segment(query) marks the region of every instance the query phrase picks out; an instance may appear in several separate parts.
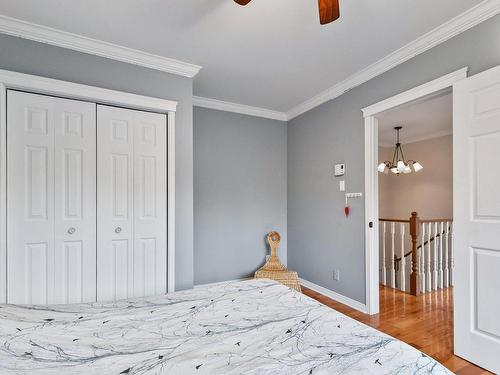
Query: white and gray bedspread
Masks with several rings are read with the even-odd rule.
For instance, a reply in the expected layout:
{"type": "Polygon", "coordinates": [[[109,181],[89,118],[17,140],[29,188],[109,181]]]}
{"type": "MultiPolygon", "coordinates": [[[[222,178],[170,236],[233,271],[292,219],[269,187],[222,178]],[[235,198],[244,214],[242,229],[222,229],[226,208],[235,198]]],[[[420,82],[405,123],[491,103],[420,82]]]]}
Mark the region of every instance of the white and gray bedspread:
{"type": "Polygon", "coordinates": [[[47,307],[0,305],[0,374],[173,374],[448,374],[452,374],[431,358],[402,342],[360,323],[325,306],[310,298],[274,282],[261,280],[221,284],[157,297],[116,302],[73,305],[56,305],[47,307]]]}

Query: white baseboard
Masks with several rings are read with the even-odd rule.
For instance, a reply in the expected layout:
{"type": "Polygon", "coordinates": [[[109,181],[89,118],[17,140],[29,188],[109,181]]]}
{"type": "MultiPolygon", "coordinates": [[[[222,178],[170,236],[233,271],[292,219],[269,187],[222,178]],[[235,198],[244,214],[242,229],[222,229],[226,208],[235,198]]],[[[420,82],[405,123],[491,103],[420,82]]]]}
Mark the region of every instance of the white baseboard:
{"type": "Polygon", "coordinates": [[[367,306],[364,304],[345,296],[323,287],[306,280],[300,278],[300,284],[314,291],[330,298],[338,302],[348,306],[357,310],[364,313],[368,312],[367,306]]]}
{"type": "Polygon", "coordinates": [[[248,277],[250,278],[245,278],[230,280],[218,282],[202,284],[194,285],[195,290],[197,288],[212,286],[215,286],[229,283],[241,281],[244,281],[252,279],[252,278],[248,277]]]}

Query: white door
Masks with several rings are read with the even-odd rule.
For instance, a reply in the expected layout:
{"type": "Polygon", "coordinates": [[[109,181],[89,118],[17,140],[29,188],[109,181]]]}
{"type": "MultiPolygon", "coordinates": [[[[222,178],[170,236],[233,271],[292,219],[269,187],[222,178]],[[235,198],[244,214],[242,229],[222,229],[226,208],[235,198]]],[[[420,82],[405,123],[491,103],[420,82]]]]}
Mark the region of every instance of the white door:
{"type": "Polygon", "coordinates": [[[98,106],[97,114],[98,122],[98,234],[98,300],[112,300],[166,293],[167,289],[166,194],[166,132],[167,120],[165,115],[137,111],[105,106],[98,106]]]}
{"type": "Polygon", "coordinates": [[[96,200],[95,151],[95,104],[9,90],[7,100],[7,257],[8,263],[7,276],[8,292],[7,299],[8,303],[35,304],[83,302],[96,301],[96,273],[95,204],[96,200]]]}
{"type": "Polygon", "coordinates": [[[454,85],[454,212],[455,281],[455,353],[464,358],[496,373],[500,373],[500,172],[498,157],[500,150],[500,66],[462,81],[454,85]]]}

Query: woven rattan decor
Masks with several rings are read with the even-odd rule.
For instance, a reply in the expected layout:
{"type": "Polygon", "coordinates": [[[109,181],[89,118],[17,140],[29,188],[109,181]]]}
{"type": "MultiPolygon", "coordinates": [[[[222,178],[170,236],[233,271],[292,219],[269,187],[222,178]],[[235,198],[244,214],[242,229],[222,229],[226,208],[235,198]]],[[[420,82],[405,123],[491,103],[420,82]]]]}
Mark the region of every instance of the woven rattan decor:
{"type": "Polygon", "coordinates": [[[288,270],[280,261],[277,255],[277,250],[279,246],[281,238],[280,234],[277,232],[270,232],[267,237],[271,250],[271,254],[267,260],[265,265],[257,271],[256,270],[255,277],[257,279],[261,279],[265,278],[274,280],[283,284],[300,292],[301,290],[297,272],[288,270]]]}

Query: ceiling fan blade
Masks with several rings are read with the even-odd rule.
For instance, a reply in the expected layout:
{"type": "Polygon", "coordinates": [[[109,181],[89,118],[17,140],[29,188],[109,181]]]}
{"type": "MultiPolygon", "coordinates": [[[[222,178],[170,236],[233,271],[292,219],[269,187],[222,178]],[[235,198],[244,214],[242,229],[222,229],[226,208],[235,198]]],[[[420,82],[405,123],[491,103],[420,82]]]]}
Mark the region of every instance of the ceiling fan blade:
{"type": "Polygon", "coordinates": [[[244,6],[248,4],[251,0],[233,0],[238,4],[244,6]]]}
{"type": "Polygon", "coordinates": [[[340,17],[339,0],[318,0],[320,20],[320,25],[324,25],[334,21],[340,17]]]}

